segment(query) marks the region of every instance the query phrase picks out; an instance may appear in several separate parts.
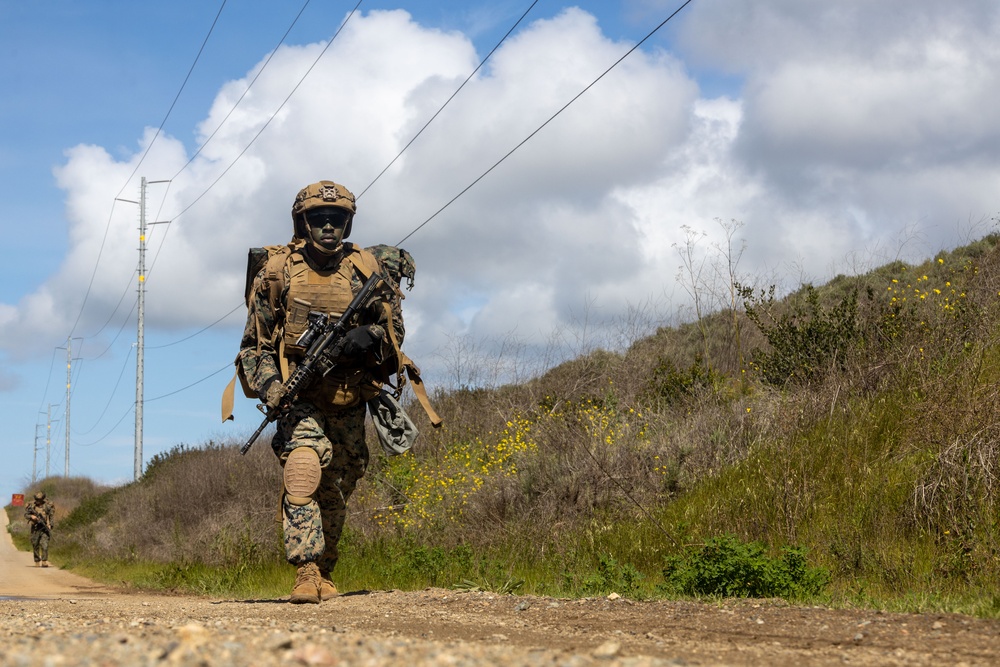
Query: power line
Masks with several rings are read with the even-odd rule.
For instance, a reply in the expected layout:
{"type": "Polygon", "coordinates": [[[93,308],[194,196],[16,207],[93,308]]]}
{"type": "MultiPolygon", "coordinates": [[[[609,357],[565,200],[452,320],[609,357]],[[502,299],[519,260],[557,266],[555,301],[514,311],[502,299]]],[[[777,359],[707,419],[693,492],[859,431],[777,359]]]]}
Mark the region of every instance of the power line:
{"type": "Polygon", "coordinates": [[[311,0],[306,0],[295,17],[265,61],[241,95],[227,114],[212,133],[199,147],[191,157],[174,175],[170,180],[176,179],[194,160],[204,149],[228,120],[235,111],[261,75],[265,70],[273,57],[284,42],[294,27],[309,4],[311,0]]]}
{"type": "Polygon", "coordinates": [[[116,423],[102,436],[96,440],[92,441],[93,442],[83,444],[79,443],[76,444],[77,447],[89,447],[98,444],[111,435],[128,415],[134,411],[135,404],[133,403],[116,423]]]}
{"type": "Polygon", "coordinates": [[[220,123],[180,169],[168,180],[172,181],[167,187],[160,205],[155,216],[158,220],[173,181],[177,178],[201,153],[221,129],[233,114],[259,78],[267,68],[273,57],[284,43],[290,33],[301,17],[311,0],[306,0],[295,17],[282,36],[278,43],[269,54],[266,59],[246,88],[220,123]]]}
{"type": "Polygon", "coordinates": [[[357,197],[359,200],[386,172],[449,104],[502,44],[534,7],[538,0],[534,0],[531,4],[487,55],[483,58],[473,71],[434,114],[375,178],[369,185],[365,187],[357,197]]]}
{"type": "Polygon", "coordinates": [[[94,338],[101,334],[106,327],[110,324],[114,316],[120,308],[132,285],[131,281],[133,276],[136,274],[134,270],[118,302],[106,321],[97,332],[90,336],[84,338],[94,338]]]}
{"type": "Polygon", "coordinates": [[[137,299],[132,302],[132,306],[123,321],[117,332],[106,348],[100,354],[93,358],[93,361],[104,356],[112,347],[124,330],[125,326],[130,323],[131,316],[137,305],[137,299]]]}
{"type": "Polygon", "coordinates": [[[116,196],[117,197],[121,195],[128,183],[135,175],[157,139],[160,135],[167,121],[189,80],[197,64],[226,4],[227,0],[223,0],[210,28],[203,41],[194,60],[185,77],[167,112],[152,139],[149,143],[132,172],[116,196]]]}
{"type": "MultiPolygon", "coordinates": [[[[232,363],[227,363],[224,367],[192,383],[171,392],[152,398],[143,399],[146,403],[158,400],[180,393],[212,378],[232,367],[232,363]]],[[[100,438],[91,442],[84,444],[77,443],[76,447],[87,447],[95,445],[101,442],[112,434],[115,430],[135,408],[136,404],[133,402],[119,420],[100,438]]]]}
{"type": "MultiPolygon", "coordinates": [[[[194,333],[181,339],[163,345],[155,346],[148,346],[147,349],[160,349],[172,346],[186,341],[204,332],[218,324],[229,317],[239,309],[244,307],[244,303],[240,303],[225,315],[214,322],[194,333]]],[[[131,358],[131,351],[132,347],[130,347],[130,352],[125,358],[117,381],[101,414],[95,422],[94,426],[87,430],[76,435],[85,435],[93,431],[103,418],[112,401],[120,383],[129,359],[131,358]]],[[[151,399],[145,399],[146,402],[174,394],[196,385],[216,375],[221,371],[216,372],[183,388],[162,396],[151,399]]],[[[98,359],[110,350],[128,322],[128,317],[121,327],[115,337],[104,351],[93,359],[98,359]]],[[[74,384],[74,389],[79,381],[79,373],[83,371],[78,369],[77,380],[74,384]]],[[[124,415],[115,426],[119,425],[124,418],[124,415]]],[[[133,403],[131,410],[135,407],[136,403],[133,403]]],[[[136,307],[134,303],[132,310],[136,307]]],[[[54,361],[54,351],[52,356],[54,361]]],[[[130,317],[132,311],[129,314],[130,317]]]]}
{"type": "Polygon", "coordinates": [[[42,412],[41,405],[44,405],[46,403],[47,395],[51,380],[52,372],[54,368],[54,363],[56,351],[60,349],[58,346],[53,348],[52,357],[50,363],[50,368],[47,377],[45,388],[43,391],[43,395],[42,402],[39,408],[39,412],[42,412]]]}
{"type": "MultiPolygon", "coordinates": [[[[153,144],[160,134],[175,106],[204,50],[207,43],[215,28],[227,0],[223,0],[208,32],[205,37],[191,66],[153,138],[147,146],[135,168],[125,182],[116,196],[117,199],[127,186],[148,154],[153,144]]],[[[111,209],[93,271],[78,314],[70,333],[71,337],[78,326],[93,286],[103,253],[113,217],[115,204],[113,200],[111,209]]]]}
{"type": "MultiPolygon", "coordinates": [[[[451,95],[421,128],[399,152],[365,188],[361,192],[357,198],[360,199],[386,172],[402,155],[438,116],[448,105],[483,66],[495,52],[513,32],[535,6],[539,0],[534,0],[531,4],[504,35],[483,59],[479,63],[476,67],[451,95]]],[[[151,347],[147,349],[156,349],[176,344],[187,340],[207,330],[225,319],[242,306],[244,304],[239,304],[238,306],[221,318],[212,324],[207,326],[199,331],[187,337],[162,346],[151,347]]],[[[244,92],[226,117],[222,122],[224,123],[235,110],[236,107],[246,94],[257,79],[270,60],[277,48],[276,48],[267,59],[261,69],[244,92]]],[[[281,45],[305,8],[304,4],[295,20],[286,32],[278,46],[281,45]]],[[[197,153],[172,177],[175,178],[192,162],[197,153]]],[[[198,150],[199,153],[208,142],[222,126],[222,123],[198,150]]],[[[156,256],[154,256],[153,265],[155,265],[156,256]]],[[[188,209],[184,209],[181,213],[185,212],[188,209]]],[[[163,241],[159,247],[162,248],[163,241]]],[[[152,264],[150,267],[150,272],[152,269],[152,264]]],[[[159,249],[156,254],[159,255],[159,249]]],[[[174,219],[180,215],[179,213],[174,219]]],[[[307,0],[306,5],[308,5],[308,0],[307,0]]],[[[349,15],[348,20],[351,19],[349,15]]],[[[321,52],[320,57],[323,55],[321,52]]]]}
{"type": "Polygon", "coordinates": [[[131,358],[131,351],[134,347],[130,347],[129,353],[125,358],[122,367],[115,385],[104,408],[92,427],[86,431],[80,432],[76,432],[77,435],[86,435],[93,431],[100,423],[108,409],[120,384],[121,380],[128,365],[128,362],[131,358]]]}
{"type": "MultiPolygon", "coordinates": [[[[361,192],[357,197],[359,199],[375,184],[402,155],[450,103],[483,66],[495,52],[513,32],[535,6],[539,0],[534,0],[511,27],[496,44],[469,75],[430,118],[425,123],[421,128],[399,152],[365,188],[361,192]]],[[[264,64],[261,69],[219,126],[198,150],[199,153],[235,110],[236,106],[240,103],[260,74],[270,61],[277,48],[276,47],[264,64]]],[[[147,349],[156,349],[166,347],[183,342],[200,334],[224,320],[244,304],[240,304],[224,316],[213,323],[183,339],[164,345],[153,347],[147,349]]],[[[280,46],[298,19],[308,2],[303,6],[298,15],[286,32],[278,46],[280,46]]],[[[197,153],[188,160],[188,162],[172,178],[176,178],[194,159],[197,153]]],[[[152,264],[149,270],[152,271],[152,264]]],[[[162,249],[162,240],[160,247],[162,249]]],[[[155,255],[153,264],[155,264],[155,255]]]]}
{"type": "MultiPolygon", "coordinates": [[[[339,26],[336,32],[327,43],[316,58],[283,101],[267,120],[246,146],[216,179],[199,195],[178,213],[170,219],[174,221],[185,213],[198,203],[232,168],[253,145],[259,137],[295,93],[342,31],[364,0],[359,0],[345,21],[339,26]]],[[[153,262],[155,266],[155,256],[153,262]]]]}
{"type": "Polygon", "coordinates": [[[234,365],[230,362],[218,370],[186,386],[171,392],[155,397],[156,398],[145,399],[145,402],[150,402],[158,400],[180,393],[205,381],[229,369],[234,365]]]}
{"type": "Polygon", "coordinates": [[[658,25],[595,79],[519,143],[461,191],[399,241],[396,245],[400,245],[432,220],[468,191],[532,138],[591,88],[613,69],[658,31],[693,0],[686,0],[683,4],[658,25]]]}
{"type": "Polygon", "coordinates": [[[240,303],[226,314],[214,322],[187,336],[178,340],[166,344],[155,346],[147,346],[147,349],[160,349],[172,346],[186,341],[208,330],[226,319],[238,310],[245,307],[245,303],[240,303]]]}

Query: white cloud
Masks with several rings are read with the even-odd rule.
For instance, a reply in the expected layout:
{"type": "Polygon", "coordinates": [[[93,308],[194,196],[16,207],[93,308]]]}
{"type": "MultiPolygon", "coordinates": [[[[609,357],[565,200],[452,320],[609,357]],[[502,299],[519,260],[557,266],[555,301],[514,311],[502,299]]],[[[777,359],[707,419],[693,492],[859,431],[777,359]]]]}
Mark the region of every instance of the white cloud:
{"type": "MultiPolygon", "coordinates": [[[[955,239],[950,224],[995,210],[999,125],[990,113],[1000,95],[996,13],[991,4],[937,5],[915,3],[820,3],[797,0],[754,5],[719,1],[693,3],[674,31],[691,63],[739,72],[747,84],[741,96],[699,99],[697,83],[677,56],[660,51],[636,51],[498,167],[403,244],[417,258],[417,287],[406,301],[410,353],[446,348],[459,335],[499,341],[512,334],[542,348],[560,331],[622,317],[635,303],[679,299],[675,281],[685,224],[708,233],[703,250],[724,239],[716,220],[741,220],[748,245],[741,270],[758,276],[799,266],[808,279],[823,279],[852,251],[891,244],[915,221],[941,226],[924,237],[931,246],[955,239]]],[[[241,302],[247,246],[286,242],[291,234],[289,207],[300,186],[329,177],[360,193],[476,66],[478,57],[466,35],[421,27],[402,10],[354,16],[323,56],[324,43],[279,48],[245,99],[201,154],[168,186],[150,187],[150,216],[159,210],[176,221],[151,233],[148,327],[205,326],[241,302]],[[314,63],[315,67],[263,132],[259,132],[314,63]]],[[[535,21],[508,41],[391,169],[360,200],[353,241],[395,243],[425,221],[540,126],[632,46],[605,38],[592,15],[569,8],[552,19],[535,21]]],[[[74,322],[102,242],[102,257],[80,326],[97,330],[134,282],[137,212],[132,204],[110,203],[142,152],[117,160],[99,146],[76,146],[58,173],[71,225],[71,248],[59,272],[16,306],[0,304],[0,346],[13,351],[31,340],[47,351],[46,332],[66,332],[74,322]]],[[[155,180],[176,174],[190,157],[179,140],[161,135],[138,173],[155,180]]],[[[214,132],[263,62],[243,79],[225,83],[197,132],[202,140],[214,132]]],[[[137,177],[121,195],[136,199],[137,177]]],[[[150,129],[138,144],[143,150],[153,137],[150,129]]]]}
{"type": "MultiPolygon", "coordinates": [[[[911,43],[923,43],[940,39],[958,48],[975,52],[987,47],[997,26],[998,8],[992,0],[966,0],[962,2],[938,3],[927,0],[840,0],[834,3],[817,0],[772,0],[766,3],[750,3],[739,0],[698,0],[684,10],[673,25],[675,38],[688,58],[697,65],[717,67],[736,72],[761,72],[794,60],[819,60],[831,54],[851,54],[863,61],[894,50],[911,43]]],[[[649,5],[676,6],[668,0],[645,0],[649,5]]]]}
{"type": "MultiPolygon", "coordinates": [[[[990,112],[1000,101],[1000,7],[987,0],[956,3],[913,2],[909,0],[825,2],[794,0],[754,4],[712,0],[688,7],[676,34],[688,61],[702,67],[715,65],[744,77],[743,115],[730,166],[735,173],[753,173],[766,198],[776,236],[808,236],[805,246],[827,247],[824,264],[830,266],[848,250],[897,242],[904,228],[923,227],[921,253],[961,242],[955,226],[995,213],[1000,140],[1000,124],[990,112]]],[[[763,221],[764,210],[747,207],[746,220],[763,221]]]]}

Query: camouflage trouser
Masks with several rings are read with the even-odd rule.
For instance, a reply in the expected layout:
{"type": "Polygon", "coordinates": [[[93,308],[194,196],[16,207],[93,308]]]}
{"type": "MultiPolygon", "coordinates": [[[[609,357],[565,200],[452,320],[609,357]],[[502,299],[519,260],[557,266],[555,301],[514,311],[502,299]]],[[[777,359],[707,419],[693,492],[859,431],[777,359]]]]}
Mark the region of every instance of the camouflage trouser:
{"type": "Polygon", "coordinates": [[[42,530],[31,530],[30,539],[33,548],[34,562],[48,561],[49,534],[42,530]]]}
{"type": "Polygon", "coordinates": [[[322,471],[320,485],[307,505],[294,505],[282,498],[284,543],[287,561],[296,566],[309,562],[316,562],[322,571],[332,571],[338,559],[338,544],[346,517],[346,503],[367,468],[369,453],[364,437],[365,404],[347,408],[319,408],[309,402],[300,402],[279,423],[271,446],[283,465],[292,449],[309,446],[318,453],[322,471]]]}

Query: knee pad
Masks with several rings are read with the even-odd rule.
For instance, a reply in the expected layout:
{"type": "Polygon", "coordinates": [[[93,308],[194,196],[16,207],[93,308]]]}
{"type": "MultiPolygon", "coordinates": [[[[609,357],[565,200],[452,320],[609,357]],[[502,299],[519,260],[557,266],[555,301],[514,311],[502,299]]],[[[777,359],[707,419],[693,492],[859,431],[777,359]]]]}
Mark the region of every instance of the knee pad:
{"type": "Polygon", "coordinates": [[[286,499],[293,505],[305,505],[309,503],[319,484],[322,472],[318,454],[312,449],[308,447],[298,447],[289,454],[284,467],[283,478],[286,499]]]}

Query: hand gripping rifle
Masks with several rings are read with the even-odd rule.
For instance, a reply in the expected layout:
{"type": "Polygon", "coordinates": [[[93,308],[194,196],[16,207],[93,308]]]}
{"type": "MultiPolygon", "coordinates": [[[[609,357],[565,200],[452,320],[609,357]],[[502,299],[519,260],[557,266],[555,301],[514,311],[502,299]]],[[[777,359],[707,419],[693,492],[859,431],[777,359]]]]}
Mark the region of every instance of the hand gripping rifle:
{"type": "Polygon", "coordinates": [[[51,537],[51,527],[47,518],[39,514],[36,510],[32,509],[31,514],[34,519],[34,525],[38,526],[40,530],[51,537]]]}
{"type": "Polygon", "coordinates": [[[331,358],[347,332],[349,324],[359,310],[364,307],[380,283],[385,281],[379,273],[373,273],[339,318],[335,321],[327,314],[313,311],[308,314],[308,327],[295,344],[306,348],[305,356],[285,384],[285,392],[278,406],[272,408],[259,403],[256,407],[265,414],[265,418],[253,434],[241,448],[240,452],[244,456],[269,423],[275,421],[288,413],[300,394],[310,385],[317,371],[323,376],[332,369],[331,358]]]}

